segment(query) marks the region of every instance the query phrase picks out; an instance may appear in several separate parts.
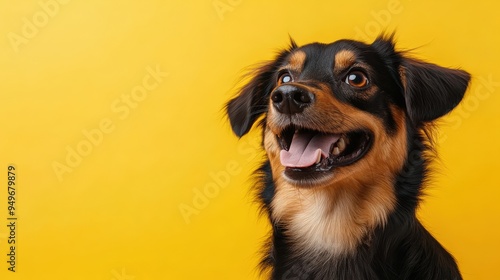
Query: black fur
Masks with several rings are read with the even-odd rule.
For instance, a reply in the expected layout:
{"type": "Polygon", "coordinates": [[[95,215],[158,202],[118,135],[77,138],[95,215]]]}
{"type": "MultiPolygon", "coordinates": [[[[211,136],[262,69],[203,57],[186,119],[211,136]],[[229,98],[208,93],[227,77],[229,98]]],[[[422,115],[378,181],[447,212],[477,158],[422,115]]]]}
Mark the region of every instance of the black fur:
{"type": "MultiPolygon", "coordinates": [[[[301,255],[295,256],[280,224],[276,223],[271,219],[273,231],[267,254],[262,262],[263,268],[269,270],[272,279],[426,279],[452,280],[462,279],[454,259],[431,235],[416,218],[416,211],[424,184],[428,177],[428,167],[433,154],[426,128],[431,122],[452,110],[462,99],[471,77],[465,71],[445,68],[406,57],[401,53],[395,51],[392,37],[388,38],[380,37],[370,45],[348,40],[339,41],[330,45],[316,44],[307,45],[303,49],[309,57],[325,55],[325,48],[330,48],[332,53],[341,48],[356,50],[377,72],[372,73],[385,95],[372,99],[352,99],[348,96],[335,96],[339,99],[384,120],[389,135],[397,129],[388,108],[389,103],[406,110],[407,141],[407,154],[406,161],[397,175],[394,185],[395,194],[397,199],[396,208],[387,218],[387,223],[378,227],[368,235],[353,255],[334,257],[322,255],[310,256],[301,255]]],[[[253,79],[242,88],[239,94],[227,104],[227,111],[234,133],[240,137],[247,133],[258,118],[267,112],[270,93],[275,85],[278,69],[289,54],[298,47],[293,41],[291,47],[279,54],[275,60],[264,65],[255,72],[253,79]]],[[[269,161],[265,161],[259,171],[258,198],[267,214],[271,212],[270,204],[274,197],[274,184],[269,161]]],[[[339,92],[337,83],[328,79],[332,60],[320,59],[321,65],[316,65],[302,75],[308,75],[331,84],[332,92],[339,92]]],[[[263,119],[262,126],[267,122],[263,119]]]]}

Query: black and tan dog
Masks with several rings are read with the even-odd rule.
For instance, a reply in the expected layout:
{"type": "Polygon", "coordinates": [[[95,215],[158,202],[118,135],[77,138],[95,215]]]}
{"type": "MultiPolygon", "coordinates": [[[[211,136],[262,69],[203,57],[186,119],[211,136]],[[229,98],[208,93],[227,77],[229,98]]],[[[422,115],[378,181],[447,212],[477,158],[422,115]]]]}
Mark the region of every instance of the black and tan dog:
{"type": "Polygon", "coordinates": [[[370,45],[355,41],[342,40],[329,44],[314,43],[299,47],[292,41],[290,48],[279,53],[275,59],[256,69],[253,77],[227,105],[227,111],[233,131],[240,137],[247,133],[262,114],[263,144],[268,158],[259,171],[259,197],[271,220],[273,232],[263,265],[269,272],[272,279],[440,279],[461,279],[459,270],[453,258],[431,235],[416,218],[416,210],[428,172],[428,164],[433,155],[429,133],[429,124],[454,108],[462,100],[470,78],[469,74],[461,70],[445,68],[413,59],[395,50],[393,38],[381,36],[370,45]]]}

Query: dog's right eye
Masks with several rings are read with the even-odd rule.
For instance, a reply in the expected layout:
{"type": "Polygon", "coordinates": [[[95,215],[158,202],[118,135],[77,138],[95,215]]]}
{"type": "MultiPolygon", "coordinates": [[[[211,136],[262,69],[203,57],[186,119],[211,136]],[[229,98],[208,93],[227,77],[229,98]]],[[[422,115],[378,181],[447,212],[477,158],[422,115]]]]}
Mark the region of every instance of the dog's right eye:
{"type": "Polygon", "coordinates": [[[353,87],[358,88],[362,88],[368,85],[369,81],[365,74],[363,72],[354,70],[356,71],[354,71],[350,72],[347,76],[345,80],[345,84],[346,83],[353,87]]]}
{"type": "Polygon", "coordinates": [[[280,75],[279,79],[278,79],[280,84],[284,83],[288,83],[292,81],[292,76],[288,73],[284,73],[280,75]]]}

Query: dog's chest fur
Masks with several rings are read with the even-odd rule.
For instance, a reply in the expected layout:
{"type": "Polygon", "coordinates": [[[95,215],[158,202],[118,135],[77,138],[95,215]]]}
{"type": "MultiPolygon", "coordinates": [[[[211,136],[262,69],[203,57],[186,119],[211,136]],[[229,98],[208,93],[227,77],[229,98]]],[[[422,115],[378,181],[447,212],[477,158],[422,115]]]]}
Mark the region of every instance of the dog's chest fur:
{"type": "Polygon", "coordinates": [[[324,188],[319,190],[313,189],[303,189],[295,188],[284,183],[280,183],[280,188],[276,190],[271,206],[271,217],[277,224],[282,224],[285,230],[284,235],[296,246],[292,246],[292,250],[296,250],[297,255],[306,252],[314,254],[325,254],[333,257],[353,254],[360,243],[368,238],[367,233],[373,230],[376,226],[385,224],[387,216],[392,209],[386,208],[394,204],[386,202],[381,203],[376,199],[381,198],[386,199],[391,196],[370,194],[385,191],[377,187],[371,188],[362,187],[356,180],[345,180],[344,184],[340,184],[333,189],[324,188]],[[366,191],[366,195],[359,196],[360,191],[366,191]]]}

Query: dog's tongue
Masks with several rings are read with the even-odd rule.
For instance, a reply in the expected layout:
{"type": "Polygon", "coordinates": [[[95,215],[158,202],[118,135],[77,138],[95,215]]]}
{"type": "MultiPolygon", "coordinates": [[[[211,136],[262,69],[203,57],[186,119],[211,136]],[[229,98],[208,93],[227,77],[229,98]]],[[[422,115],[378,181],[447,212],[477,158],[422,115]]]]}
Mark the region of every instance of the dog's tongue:
{"type": "Polygon", "coordinates": [[[288,167],[295,167],[302,168],[314,165],[321,156],[328,157],[331,145],[337,141],[341,135],[327,134],[324,135],[310,132],[296,132],[293,137],[289,150],[281,150],[280,155],[280,159],[283,166],[288,167]]]}

